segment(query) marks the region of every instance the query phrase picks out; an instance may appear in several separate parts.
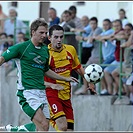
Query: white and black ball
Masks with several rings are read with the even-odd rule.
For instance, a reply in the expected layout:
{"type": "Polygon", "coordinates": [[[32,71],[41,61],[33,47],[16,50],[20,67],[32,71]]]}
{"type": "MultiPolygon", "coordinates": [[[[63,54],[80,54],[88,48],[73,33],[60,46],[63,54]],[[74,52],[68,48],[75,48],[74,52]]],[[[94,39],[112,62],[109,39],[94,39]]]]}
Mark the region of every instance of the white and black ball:
{"type": "Polygon", "coordinates": [[[85,72],[84,77],[85,78],[87,82],[96,83],[100,82],[103,76],[104,75],[103,70],[101,66],[97,64],[91,64],[85,68],[85,72]]]}

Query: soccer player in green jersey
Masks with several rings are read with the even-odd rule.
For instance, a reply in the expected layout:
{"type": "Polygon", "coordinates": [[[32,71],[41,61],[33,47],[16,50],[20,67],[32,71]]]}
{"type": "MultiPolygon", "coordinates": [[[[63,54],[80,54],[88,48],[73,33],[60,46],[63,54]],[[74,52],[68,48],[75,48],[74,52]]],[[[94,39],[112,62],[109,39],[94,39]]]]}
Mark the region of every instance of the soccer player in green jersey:
{"type": "Polygon", "coordinates": [[[17,95],[19,99],[19,103],[24,112],[30,117],[31,121],[35,124],[37,131],[48,131],[49,127],[49,120],[50,116],[48,104],[46,95],[45,90],[44,79],[44,75],[54,79],[61,80],[69,82],[74,82],[74,81],[78,82],[75,78],[71,77],[64,77],[57,74],[51,70],[49,68],[49,54],[47,46],[43,45],[44,40],[47,35],[48,26],[44,19],[40,18],[32,22],[30,29],[31,37],[32,38],[28,41],[17,44],[13,46],[8,49],[1,55],[0,60],[0,65],[12,59],[15,59],[17,65],[18,71],[18,77],[17,86],[18,90],[17,91],[17,95]]]}

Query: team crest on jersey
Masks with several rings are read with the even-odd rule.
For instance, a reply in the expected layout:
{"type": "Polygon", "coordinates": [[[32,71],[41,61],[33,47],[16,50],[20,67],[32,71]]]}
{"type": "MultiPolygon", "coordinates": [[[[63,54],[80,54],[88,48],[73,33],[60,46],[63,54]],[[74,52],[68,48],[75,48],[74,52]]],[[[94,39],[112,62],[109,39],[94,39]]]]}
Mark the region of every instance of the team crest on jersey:
{"type": "Polygon", "coordinates": [[[41,65],[42,65],[46,63],[46,60],[42,61],[41,58],[41,56],[38,56],[33,59],[36,63],[37,63],[41,65]]]}

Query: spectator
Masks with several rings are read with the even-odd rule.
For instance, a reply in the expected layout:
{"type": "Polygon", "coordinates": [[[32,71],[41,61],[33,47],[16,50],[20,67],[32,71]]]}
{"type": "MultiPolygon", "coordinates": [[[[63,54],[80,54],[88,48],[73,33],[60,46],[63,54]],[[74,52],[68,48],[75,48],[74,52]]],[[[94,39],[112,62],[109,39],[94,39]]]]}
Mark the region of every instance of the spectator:
{"type": "Polygon", "coordinates": [[[19,32],[17,36],[17,42],[19,43],[24,41],[25,35],[23,32],[19,32]]]}
{"type": "Polygon", "coordinates": [[[3,52],[6,50],[7,50],[8,46],[7,39],[7,34],[5,33],[1,33],[0,36],[0,56],[2,53],[3,52]]]}
{"type": "Polygon", "coordinates": [[[132,63],[132,68],[131,66],[132,70],[131,75],[128,77],[125,83],[128,90],[130,92],[129,95],[130,98],[129,105],[133,105],[133,31],[132,29],[131,34],[128,40],[128,41],[122,44],[121,47],[131,47],[131,51],[132,63]]]}
{"type": "MultiPolygon", "coordinates": [[[[124,52],[124,61],[122,65],[123,67],[123,72],[127,73],[125,74],[130,74],[131,72],[131,50],[129,49],[125,49],[124,52]]],[[[116,95],[118,94],[119,86],[119,77],[120,67],[118,67],[112,72],[112,76],[114,80],[114,87],[116,88],[114,88],[116,95]]],[[[125,39],[123,40],[127,41],[130,35],[132,30],[133,30],[133,28],[132,24],[126,24],[124,28],[124,35],[116,37],[118,38],[116,39],[125,39]]],[[[123,87],[123,93],[121,94],[126,94],[125,90],[124,89],[123,87]]]]}
{"type": "Polygon", "coordinates": [[[3,33],[4,27],[4,22],[7,17],[8,16],[4,13],[3,13],[2,9],[2,5],[0,3],[0,33],[3,33]]]}
{"type": "Polygon", "coordinates": [[[48,9],[48,13],[49,21],[50,22],[49,27],[50,27],[55,24],[59,24],[60,22],[60,20],[58,16],[57,18],[57,13],[56,9],[51,7],[51,8],[48,9]]]}
{"type": "Polygon", "coordinates": [[[12,35],[8,35],[7,38],[8,42],[7,40],[8,44],[8,48],[14,45],[14,36],[12,35]]]}
{"type": "Polygon", "coordinates": [[[82,36],[78,36],[77,34],[76,39],[79,41],[83,40],[82,41],[82,49],[81,62],[82,64],[86,64],[86,63],[90,57],[91,55],[92,48],[92,44],[87,43],[87,41],[84,41],[84,38],[89,36],[90,32],[91,32],[91,28],[89,22],[89,18],[87,16],[83,16],[81,20],[82,20],[82,23],[84,27],[82,28],[84,29],[73,29],[70,31],[78,31],[82,33],[82,36]]]}
{"type": "MultiPolygon", "coordinates": [[[[91,56],[88,60],[86,64],[87,65],[91,64],[92,63],[99,63],[100,59],[99,57],[100,53],[99,54],[100,50],[99,52],[100,47],[99,42],[97,42],[95,41],[97,36],[101,34],[102,33],[102,29],[99,27],[98,26],[98,19],[96,17],[92,17],[90,20],[90,25],[92,30],[88,37],[87,42],[93,45],[93,50],[92,48],[91,56]]],[[[85,40],[87,39],[85,38],[84,38],[85,40]]]]}
{"type": "Polygon", "coordinates": [[[119,12],[119,18],[122,22],[122,27],[124,28],[127,23],[129,23],[129,22],[126,16],[126,11],[124,9],[120,9],[119,12]]]}
{"type": "Polygon", "coordinates": [[[4,24],[4,32],[8,35],[14,35],[14,31],[15,27],[14,28],[15,24],[15,17],[16,19],[16,28],[19,28],[17,29],[16,30],[16,36],[19,32],[23,32],[25,35],[26,31],[26,27],[27,27],[22,21],[17,19],[17,12],[15,8],[14,7],[10,8],[9,13],[9,15],[10,19],[6,20],[4,24]]]}
{"type": "MultiPolygon", "coordinates": [[[[111,64],[111,65],[105,68],[104,71],[105,80],[107,84],[107,87],[108,93],[112,95],[113,93],[113,85],[114,81],[113,83],[113,78],[111,74],[113,71],[114,70],[120,65],[120,42],[121,44],[120,40],[118,40],[119,37],[124,35],[124,30],[123,32],[122,24],[121,20],[117,19],[118,20],[114,20],[113,23],[113,27],[115,30],[115,32],[111,35],[107,36],[107,38],[111,40],[112,42],[113,40],[113,44],[116,45],[115,54],[115,59],[111,64]]],[[[122,50],[122,61],[124,60],[123,56],[124,50],[122,50]]]]}
{"type": "MultiPolygon", "coordinates": [[[[104,19],[103,22],[103,31],[100,35],[96,37],[96,40],[98,40],[102,42],[102,52],[103,62],[100,63],[104,64],[108,64],[112,63],[115,59],[114,54],[116,46],[112,44],[110,40],[106,40],[108,39],[107,36],[111,35],[115,32],[114,31],[112,28],[112,24],[110,20],[108,19],[104,19]]],[[[104,76],[101,81],[102,89],[101,93],[99,94],[104,95],[108,95],[108,93],[106,87],[107,89],[107,85],[104,76]]],[[[102,66],[103,69],[107,68],[105,67],[107,66],[102,66]]]]}
{"type": "Polygon", "coordinates": [[[74,22],[76,26],[76,28],[81,29],[83,29],[83,26],[81,22],[80,17],[79,19],[76,15],[77,11],[77,8],[74,6],[70,6],[69,9],[71,11],[72,15],[72,19],[74,22]]]}
{"type": "MultiPolygon", "coordinates": [[[[90,20],[90,25],[92,30],[88,37],[84,38],[84,40],[85,40],[89,43],[93,45],[93,48],[91,52],[91,56],[88,60],[86,64],[87,65],[94,63],[97,63],[97,65],[100,61],[99,54],[100,56],[100,49],[99,51],[100,47],[99,42],[96,42],[95,39],[98,35],[102,33],[102,29],[99,27],[98,26],[98,19],[96,17],[92,17],[90,20]]],[[[83,78],[83,85],[80,89],[75,92],[75,94],[87,94],[88,92],[86,87],[85,89],[86,84],[87,84],[85,80],[83,78]]]]}
{"type": "MultiPolygon", "coordinates": [[[[71,12],[69,10],[65,10],[63,13],[62,18],[63,16],[64,24],[62,26],[65,32],[71,32],[69,31],[73,28],[75,28],[75,24],[71,18],[71,12]]],[[[69,44],[74,46],[77,52],[78,52],[78,42],[76,41],[75,34],[71,34],[69,35],[65,35],[65,43],[68,44],[69,44]]]]}

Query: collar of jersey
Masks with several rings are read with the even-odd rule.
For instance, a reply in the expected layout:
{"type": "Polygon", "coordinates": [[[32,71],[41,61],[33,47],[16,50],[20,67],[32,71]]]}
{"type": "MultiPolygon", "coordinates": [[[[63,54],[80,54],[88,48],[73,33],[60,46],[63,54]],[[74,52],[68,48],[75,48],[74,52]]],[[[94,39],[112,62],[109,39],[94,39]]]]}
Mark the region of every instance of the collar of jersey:
{"type": "Polygon", "coordinates": [[[57,50],[56,50],[50,46],[53,44],[49,44],[48,47],[49,50],[57,52],[61,52],[62,50],[66,48],[64,44],[63,44],[61,49],[57,50]]]}
{"type": "Polygon", "coordinates": [[[36,46],[32,43],[31,39],[30,42],[33,46],[34,48],[40,50],[44,44],[43,45],[43,42],[41,46],[36,46]]]}

